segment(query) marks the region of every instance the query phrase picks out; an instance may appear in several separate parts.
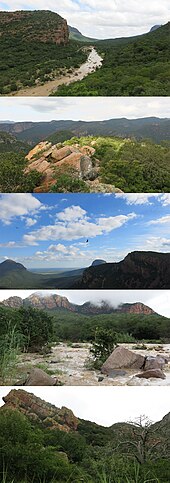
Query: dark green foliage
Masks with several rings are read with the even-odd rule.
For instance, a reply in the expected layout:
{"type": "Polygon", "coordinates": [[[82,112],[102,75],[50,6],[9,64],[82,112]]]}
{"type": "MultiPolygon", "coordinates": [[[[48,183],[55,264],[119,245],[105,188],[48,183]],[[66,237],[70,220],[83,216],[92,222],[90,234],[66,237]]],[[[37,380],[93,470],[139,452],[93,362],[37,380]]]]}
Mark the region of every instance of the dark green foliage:
{"type": "Polygon", "coordinates": [[[16,410],[5,409],[0,411],[0,425],[1,429],[0,440],[0,472],[2,481],[8,483],[62,483],[66,482],[75,483],[126,483],[152,481],[156,483],[169,483],[169,454],[167,430],[170,425],[165,424],[163,433],[159,422],[155,436],[159,443],[158,447],[153,438],[155,427],[151,425],[147,439],[147,455],[153,447],[152,457],[148,457],[146,461],[141,464],[136,463],[135,450],[128,444],[132,441],[137,448],[140,437],[136,432],[136,426],[125,423],[118,423],[108,428],[103,427],[89,421],[79,420],[77,431],[66,433],[57,429],[46,429],[43,424],[39,425],[16,410]]]}
{"type": "Polygon", "coordinates": [[[89,351],[92,353],[94,360],[95,366],[101,367],[101,366],[109,356],[112,352],[114,348],[117,341],[117,337],[116,336],[117,334],[110,329],[105,329],[101,327],[97,327],[95,331],[94,341],[93,341],[91,350],[89,351]]]}
{"type": "Polygon", "coordinates": [[[4,193],[7,192],[32,192],[35,187],[39,185],[42,179],[42,175],[35,170],[26,175],[24,174],[24,170],[27,164],[24,154],[20,154],[12,152],[7,152],[3,153],[0,153],[0,192],[4,193]]]}
{"type": "Polygon", "coordinates": [[[16,326],[16,329],[20,335],[20,339],[26,350],[36,350],[41,349],[45,345],[52,340],[53,334],[53,319],[49,314],[44,311],[32,308],[33,307],[22,307],[18,309],[11,309],[1,306],[0,307],[0,336],[3,340],[8,331],[9,323],[11,328],[16,326]]]}
{"type": "Polygon", "coordinates": [[[55,95],[60,96],[145,96],[170,96],[170,48],[169,44],[170,28],[170,22],[154,32],[139,37],[126,39],[110,40],[96,43],[96,48],[100,54],[104,53],[104,58],[102,68],[87,76],[84,80],[72,83],[68,86],[64,85],[59,88],[55,95]]]}
{"type": "MultiPolygon", "coordinates": [[[[71,192],[75,193],[76,192],[80,192],[80,193],[84,192],[88,193],[89,189],[86,183],[82,180],[78,178],[78,174],[76,173],[74,174],[73,171],[71,175],[70,170],[68,170],[68,175],[66,171],[65,175],[64,173],[58,176],[58,172],[57,174],[56,172],[57,178],[56,184],[52,186],[51,191],[51,192],[55,192],[62,193],[71,192]]],[[[67,168],[65,168],[66,170],[67,171],[67,168]]]]}
{"type": "Polygon", "coordinates": [[[100,173],[102,181],[105,183],[113,184],[125,192],[170,192],[170,149],[162,143],[158,146],[149,140],[138,142],[133,139],[129,140],[121,141],[121,139],[111,138],[101,138],[96,146],[95,156],[101,161],[100,168],[100,173]]]}

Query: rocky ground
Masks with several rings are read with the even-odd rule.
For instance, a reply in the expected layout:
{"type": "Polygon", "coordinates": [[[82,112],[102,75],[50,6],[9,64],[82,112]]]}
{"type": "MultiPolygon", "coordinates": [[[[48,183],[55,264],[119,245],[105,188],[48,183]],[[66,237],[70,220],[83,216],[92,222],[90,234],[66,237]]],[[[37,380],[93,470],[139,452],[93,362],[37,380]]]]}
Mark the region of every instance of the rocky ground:
{"type": "MultiPolygon", "coordinates": [[[[161,356],[167,359],[168,364],[166,364],[164,369],[165,379],[159,379],[151,378],[147,379],[134,377],[140,370],[132,369],[127,369],[120,371],[115,376],[116,370],[112,378],[98,371],[89,369],[90,345],[85,343],[68,345],[65,343],[61,343],[53,347],[50,354],[46,355],[28,354],[21,354],[17,370],[17,384],[21,385],[32,367],[39,367],[51,374],[54,379],[57,378],[58,384],[67,385],[105,385],[109,386],[140,385],[170,385],[170,344],[157,345],[147,344],[145,347],[141,344],[122,344],[124,347],[129,349],[138,354],[141,354],[145,356],[161,356]]],[[[14,385],[14,381],[9,383],[14,385]]]]}

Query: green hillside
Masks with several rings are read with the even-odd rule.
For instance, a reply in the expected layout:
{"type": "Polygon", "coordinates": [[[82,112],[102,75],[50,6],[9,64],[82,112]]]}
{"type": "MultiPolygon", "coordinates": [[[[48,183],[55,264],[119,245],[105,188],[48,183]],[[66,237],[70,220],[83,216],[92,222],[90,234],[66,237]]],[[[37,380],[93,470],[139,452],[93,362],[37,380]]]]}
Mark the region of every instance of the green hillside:
{"type": "Polygon", "coordinates": [[[24,155],[25,153],[25,155],[29,152],[30,148],[30,146],[24,142],[17,140],[17,138],[10,134],[2,131],[0,131],[0,153],[10,153],[8,152],[15,153],[20,153],[24,155]]]}
{"type": "Polygon", "coordinates": [[[86,55],[80,47],[79,42],[68,40],[69,34],[67,24],[60,16],[53,12],[40,10],[41,11],[35,11],[1,12],[0,21],[0,49],[1,53],[0,68],[0,94],[5,95],[24,87],[34,86],[38,82],[42,85],[46,80],[51,80],[62,73],[67,69],[77,67],[86,60],[86,55]]]}
{"type": "Polygon", "coordinates": [[[170,35],[170,22],[156,30],[144,35],[133,38],[101,41],[96,44],[97,51],[103,55],[104,60],[101,68],[81,81],[75,82],[68,86],[61,86],[56,93],[57,96],[138,96],[170,96],[170,45],[169,41],[170,35]]]}

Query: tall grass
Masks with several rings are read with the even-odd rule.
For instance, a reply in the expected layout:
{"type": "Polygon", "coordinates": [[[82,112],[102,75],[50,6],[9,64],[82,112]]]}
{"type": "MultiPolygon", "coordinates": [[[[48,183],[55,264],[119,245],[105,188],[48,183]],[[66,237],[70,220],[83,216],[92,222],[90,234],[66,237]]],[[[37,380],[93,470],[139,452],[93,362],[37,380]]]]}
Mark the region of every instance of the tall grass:
{"type": "Polygon", "coordinates": [[[1,338],[0,345],[0,378],[1,384],[5,385],[7,383],[11,383],[16,374],[16,368],[22,344],[22,337],[16,326],[13,326],[9,323],[6,334],[1,338]]]}

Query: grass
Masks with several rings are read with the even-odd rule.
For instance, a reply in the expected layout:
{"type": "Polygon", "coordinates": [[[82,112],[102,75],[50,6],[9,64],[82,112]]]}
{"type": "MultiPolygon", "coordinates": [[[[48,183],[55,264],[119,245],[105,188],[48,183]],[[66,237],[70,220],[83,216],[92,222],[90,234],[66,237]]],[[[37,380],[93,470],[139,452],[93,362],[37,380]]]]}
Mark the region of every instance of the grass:
{"type": "Polygon", "coordinates": [[[17,331],[16,326],[12,327],[11,328],[10,323],[9,323],[7,332],[1,340],[0,347],[0,378],[3,384],[9,382],[10,382],[15,378],[16,374],[16,369],[21,349],[22,343],[21,336],[19,332],[17,331]]]}

